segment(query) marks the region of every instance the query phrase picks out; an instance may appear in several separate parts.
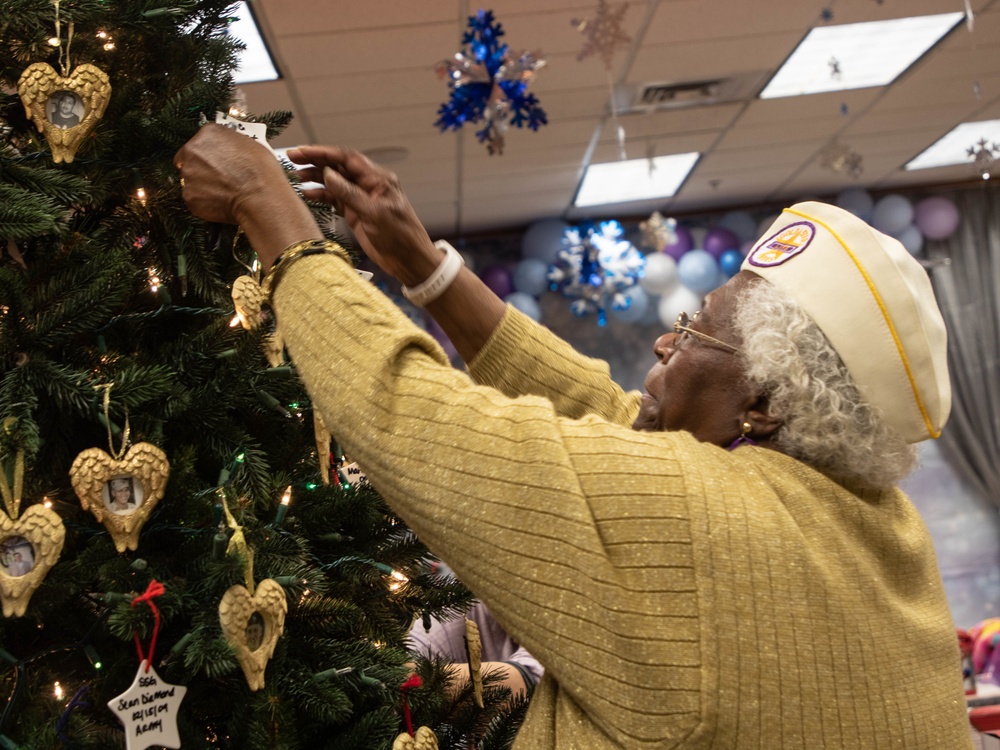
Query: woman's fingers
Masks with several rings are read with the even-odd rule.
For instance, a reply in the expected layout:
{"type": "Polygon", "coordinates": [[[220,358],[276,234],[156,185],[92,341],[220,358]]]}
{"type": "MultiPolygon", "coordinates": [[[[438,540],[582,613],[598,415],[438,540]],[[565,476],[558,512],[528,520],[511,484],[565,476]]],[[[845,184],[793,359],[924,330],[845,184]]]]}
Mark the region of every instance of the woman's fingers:
{"type": "Polygon", "coordinates": [[[333,169],[327,166],[323,168],[322,182],[325,186],[325,192],[329,198],[339,206],[351,209],[360,215],[365,216],[369,203],[367,193],[333,169]]]}

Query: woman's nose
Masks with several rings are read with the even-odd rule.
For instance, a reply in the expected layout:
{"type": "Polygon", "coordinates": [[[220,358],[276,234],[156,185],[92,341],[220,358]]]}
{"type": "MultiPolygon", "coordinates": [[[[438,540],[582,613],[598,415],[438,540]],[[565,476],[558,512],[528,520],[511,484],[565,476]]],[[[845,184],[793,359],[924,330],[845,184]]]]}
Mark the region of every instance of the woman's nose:
{"type": "Polygon", "coordinates": [[[662,361],[674,352],[673,345],[675,334],[674,332],[669,332],[658,337],[654,343],[653,351],[657,358],[662,361]]]}

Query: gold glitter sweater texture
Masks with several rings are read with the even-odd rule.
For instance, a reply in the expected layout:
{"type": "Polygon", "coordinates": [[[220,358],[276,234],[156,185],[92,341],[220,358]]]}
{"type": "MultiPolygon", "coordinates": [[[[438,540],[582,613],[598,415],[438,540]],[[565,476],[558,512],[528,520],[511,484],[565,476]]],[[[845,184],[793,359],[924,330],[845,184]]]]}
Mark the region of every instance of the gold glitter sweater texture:
{"type": "Polygon", "coordinates": [[[412,325],[379,290],[361,280],[337,256],[313,256],[292,265],[274,294],[279,324],[296,366],[346,453],[362,466],[375,487],[417,533],[492,610],[508,632],[546,666],[515,748],[681,748],[699,750],[835,748],[971,748],[956,639],[929,535],[913,506],[899,490],[878,492],[845,487],[791,458],[767,449],[745,447],[732,452],[698,442],[687,433],[644,433],[628,428],[638,409],[639,393],[625,393],[611,381],[606,364],[583,356],[512,308],[465,374],[452,368],[432,337],[412,325]]]}

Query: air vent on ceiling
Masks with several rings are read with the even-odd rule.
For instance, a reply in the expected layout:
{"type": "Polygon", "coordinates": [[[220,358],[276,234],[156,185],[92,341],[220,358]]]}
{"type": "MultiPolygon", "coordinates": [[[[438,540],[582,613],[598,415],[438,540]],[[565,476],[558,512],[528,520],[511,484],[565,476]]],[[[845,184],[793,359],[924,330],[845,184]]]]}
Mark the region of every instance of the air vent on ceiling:
{"type": "Polygon", "coordinates": [[[698,103],[714,100],[723,80],[713,80],[687,83],[672,83],[645,84],[635,93],[634,106],[655,108],[683,103],[698,103]]]}
{"type": "Polygon", "coordinates": [[[622,84],[615,88],[615,103],[620,114],[637,113],[679,108],[711,105],[753,99],[767,76],[767,71],[753,71],[734,77],[689,81],[622,84]]]}

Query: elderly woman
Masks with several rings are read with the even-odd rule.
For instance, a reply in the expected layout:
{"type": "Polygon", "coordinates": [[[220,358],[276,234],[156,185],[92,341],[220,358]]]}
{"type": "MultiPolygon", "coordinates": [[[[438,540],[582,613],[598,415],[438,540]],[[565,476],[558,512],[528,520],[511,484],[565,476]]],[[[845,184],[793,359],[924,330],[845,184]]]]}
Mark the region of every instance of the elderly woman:
{"type": "Polygon", "coordinates": [[[311,195],[338,204],[365,250],[437,318],[469,365],[469,376],[450,368],[438,345],[353,272],[340,248],[327,242],[265,148],[216,126],[206,126],[177,156],[190,209],[206,220],[241,223],[269,272],[267,284],[285,341],[316,403],[383,497],[483,600],[511,635],[546,667],[516,748],[969,748],[957,645],[928,533],[911,504],[893,484],[914,464],[908,443],[938,434],[950,408],[942,323],[926,276],[900,245],[836,208],[810,203],[787,210],[749,255],[744,271],[707,297],[700,314],[686,317],[657,341],[644,395],[623,393],[609,378],[606,365],[585,357],[490,294],[452,251],[432,245],[392,175],[349,150],[311,147],[289,153],[326,184],[311,195]]]}

